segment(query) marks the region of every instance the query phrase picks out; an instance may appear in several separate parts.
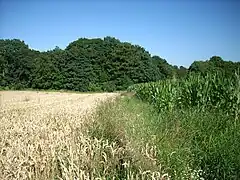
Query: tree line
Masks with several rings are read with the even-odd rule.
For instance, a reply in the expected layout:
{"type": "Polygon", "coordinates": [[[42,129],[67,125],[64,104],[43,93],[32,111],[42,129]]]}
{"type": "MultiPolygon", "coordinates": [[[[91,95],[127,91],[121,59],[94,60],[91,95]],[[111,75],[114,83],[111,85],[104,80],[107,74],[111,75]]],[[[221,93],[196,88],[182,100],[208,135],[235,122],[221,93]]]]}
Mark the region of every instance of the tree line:
{"type": "Polygon", "coordinates": [[[215,56],[206,61],[196,61],[188,68],[181,66],[179,67],[171,65],[164,59],[158,56],[153,56],[147,51],[143,47],[126,42],[122,42],[114,37],[107,36],[102,39],[98,38],[93,39],[81,38],[72,42],[64,49],[57,48],[44,52],[37,51],[29,48],[27,44],[18,39],[0,39],[0,87],[6,89],[24,89],[28,88],[39,89],[45,89],[85,91],[108,91],[123,90],[133,84],[156,81],[172,77],[183,78],[190,72],[205,74],[210,72],[220,71],[231,77],[240,66],[239,62],[224,61],[221,57],[215,56]]]}

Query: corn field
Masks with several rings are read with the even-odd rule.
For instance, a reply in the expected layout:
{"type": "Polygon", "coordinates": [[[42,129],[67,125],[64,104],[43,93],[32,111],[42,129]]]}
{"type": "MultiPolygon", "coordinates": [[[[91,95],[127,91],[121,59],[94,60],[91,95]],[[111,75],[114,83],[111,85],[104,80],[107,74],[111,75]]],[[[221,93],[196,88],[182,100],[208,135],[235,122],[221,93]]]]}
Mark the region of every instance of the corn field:
{"type": "Polygon", "coordinates": [[[225,112],[229,115],[233,116],[237,119],[239,118],[240,110],[240,76],[236,72],[235,77],[229,78],[224,78],[224,76],[220,74],[209,74],[205,77],[200,75],[189,75],[186,79],[182,80],[170,79],[162,81],[149,83],[139,84],[134,85],[129,87],[127,91],[131,91],[135,92],[137,97],[152,104],[160,111],[168,110],[171,111],[174,109],[182,108],[180,109],[196,107],[199,111],[214,110],[220,110],[225,112]]]}

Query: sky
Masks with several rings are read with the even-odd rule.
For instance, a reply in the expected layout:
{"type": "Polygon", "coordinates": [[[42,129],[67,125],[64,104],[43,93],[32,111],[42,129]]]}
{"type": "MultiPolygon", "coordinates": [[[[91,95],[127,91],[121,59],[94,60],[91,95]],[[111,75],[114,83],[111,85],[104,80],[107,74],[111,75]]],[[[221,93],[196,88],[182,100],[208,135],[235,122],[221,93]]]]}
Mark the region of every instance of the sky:
{"type": "Polygon", "coordinates": [[[153,55],[157,55],[167,60],[170,64],[188,66],[195,60],[206,60],[215,55],[221,56],[225,60],[240,61],[240,0],[128,0],[34,0],[0,0],[0,39],[21,39],[33,49],[44,51],[52,49],[58,46],[63,49],[71,42],[83,37],[90,38],[102,38],[106,36],[112,36],[122,41],[142,46],[153,55]]]}

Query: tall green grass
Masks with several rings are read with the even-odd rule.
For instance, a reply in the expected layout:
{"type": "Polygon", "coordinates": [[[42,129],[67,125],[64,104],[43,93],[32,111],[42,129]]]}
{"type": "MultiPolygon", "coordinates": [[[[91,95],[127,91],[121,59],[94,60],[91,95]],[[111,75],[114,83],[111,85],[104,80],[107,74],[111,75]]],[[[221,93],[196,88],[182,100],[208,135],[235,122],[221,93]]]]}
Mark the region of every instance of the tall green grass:
{"type": "MultiPolygon", "coordinates": [[[[148,170],[161,172],[161,175],[167,174],[171,176],[171,179],[239,179],[240,159],[240,143],[238,143],[240,136],[240,124],[233,125],[234,118],[228,116],[224,113],[216,112],[200,112],[193,108],[182,110],[178,110],[159,112],[156,111],[154,106],[133,97],[118,98],[115,102],[109,102],[105,103],[97,109],[95,125],[90,128],[92,136],[101,139],[105,139],[125,149],[127,153],[120,157],[124,162],[131,162],[131,166],[130,171],[137,173],[148,170]]],[[[116,176],[120,177],[122,172],[116,176]]]]}
{"type": "MultiPolygon", "coordinates": [[[[118,98],[114,101],[105,102],[100,106],[98,107],[93,119],[95,120],[93,124],[89,127],[89,136],[106,141],[118,147],[115,151],[120,151],[117,157],[109,156],[108,160],[108,164],[110,165],[108,169],[109,175],[107,179],[150,179],[154,180],[159,179],[166,180],[170,179],[169,174],[165,170],[165,169],[157,160],[157,150],[155,145],[153,141],[149,141],[149,136],[150,138],[153,132],[147,130],[149,122],[144,118],[151,114],[148,109],[144,108],[147,112],[140,115],[142,112],[142,108],[146,104],[140,103],[136,104],[137,100],[127,97],[123,98],[118,98]]],[[[101,172],[101,169],[98,171],[101,172]]]]}

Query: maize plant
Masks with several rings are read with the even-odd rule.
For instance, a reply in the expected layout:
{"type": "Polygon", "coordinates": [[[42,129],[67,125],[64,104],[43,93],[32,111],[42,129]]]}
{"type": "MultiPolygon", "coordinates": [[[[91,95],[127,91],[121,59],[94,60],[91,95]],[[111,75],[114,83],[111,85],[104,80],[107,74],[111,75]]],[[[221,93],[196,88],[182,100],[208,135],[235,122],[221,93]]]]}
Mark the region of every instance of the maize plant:
{"type": "Polygon", "coordinates": [[[128,90],[135,92],[137,97],[140,99],[148,102],[154,106],[160,111],[165,110],[172,110],[178,108],[189,108],[196,107],[199,111],[212,110],[222,110],[228,114],[236,117],[237,118],[239,117],[240,97],[240,77],[238,71],[233,78],[225,78],[223,74],[218,73],[214,74],[207,74],[206,76],[202,76],[197,74],[191,74],[185,79],[178,80],[174,79],[165,80],[156,82],[137,84],[129,87],[128,90]]]}

